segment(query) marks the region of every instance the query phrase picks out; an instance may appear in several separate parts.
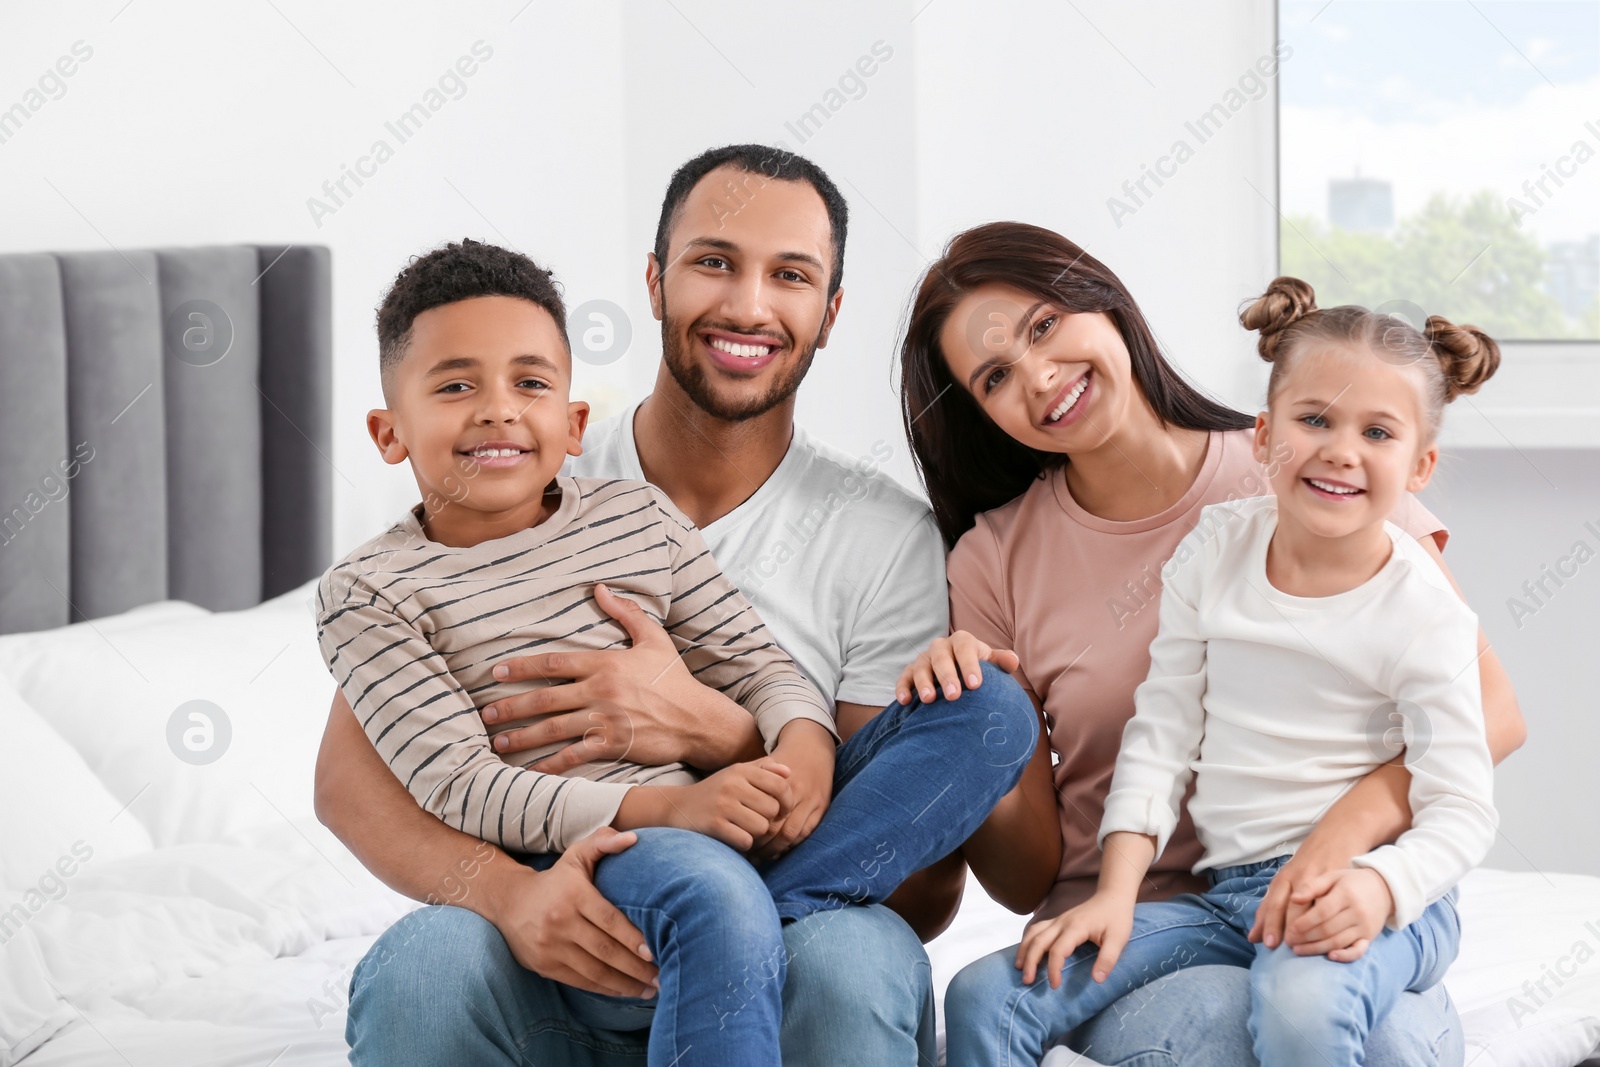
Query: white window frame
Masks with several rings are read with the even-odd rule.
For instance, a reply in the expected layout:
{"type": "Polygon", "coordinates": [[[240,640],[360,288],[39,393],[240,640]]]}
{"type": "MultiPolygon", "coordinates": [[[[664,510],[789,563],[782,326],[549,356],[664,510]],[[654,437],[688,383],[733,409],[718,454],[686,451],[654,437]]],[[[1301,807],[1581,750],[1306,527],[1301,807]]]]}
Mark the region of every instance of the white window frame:
{"type": "MultiPolygon", "coordinates": [[[[1440,435],[1443,447],[1524,448],[1600,448],[1600,340],[1520,340],[1501,342],[1502,362],[1493,379],[1477,395],[1462,397],[1452,404],[1440,435]]],[[[1274,78],[1273,147],[1275,202],[1281,205],[1281,79],[1274,78]]],[[[1274,229],[1273,258],[1275,273],[1281,273],[1281,219],[1274,229]]],[[[1281,0],[1272,0],[1274,41],[1280,38],[1281,0]]]]}

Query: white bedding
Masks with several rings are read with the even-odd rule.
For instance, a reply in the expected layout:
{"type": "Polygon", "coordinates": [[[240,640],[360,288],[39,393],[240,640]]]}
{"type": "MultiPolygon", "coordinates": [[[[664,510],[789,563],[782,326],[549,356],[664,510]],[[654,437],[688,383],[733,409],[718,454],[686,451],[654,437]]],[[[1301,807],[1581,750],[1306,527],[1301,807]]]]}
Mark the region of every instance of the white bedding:
{"type": "MultiPolygon", "coordinates": [[[[1482,869],[1473,872],[1461,883],[1462,948],[1445,981],[1462,1019],[1466,1038],[1466,1064],[1470,1067],[1571,1067],[1600,1052],[1600,878],[1576,875],[1524,873],[1482,869]],[[1523,985],[1544,978],[1544,987],[1530,992],[1523,985]]],[[[969,961],[1017,942],[1026,921],[988,898],[971,879],[960,913],[951,928],[928,946],[937,998],[940,1002],[951,979],[969,961]]],[[[1092,1061],[1061,1049],[1044,1067],[1099,1067],[1092,1061]]]]}
{"type": "Polygon", "coordinates": [[[273,841],[269,834],[249,845],[178,845],[81,873],[69,896],[36,916],[25,934],[41,945],[45,980],[56,991],[62,1009],[51,1023],[60,1026],[41,1047],[21,1061],[29,1067],[60,1064],[178,1067],[182,1065],[331,1065],[345,1062],[344,1023],[350,973],[380,931],[411,907],[364,875],[337,868],[318,851],[334,852],[312,829],[303,827],[316,849],[287,826],[273,841]]]}
{"type": "MultiPolygon", "coordinates": [[[[310,768],[331,688],[319,662],[303,589],[248,612],[210,614],[188,605],[164,605],[57,631],[0,638],[0,696],[0,732],[33,730],[29,751],[0,750],[0,1067],[246,1065],[258,1067],[341,1063],[349,973],[377,934],[413,905],[380,886],[310,815],[310,768]],[[167,747],[165,723],[175,706],[198,697],[228,709],[234,730],[233,750],[208,766],[184,764],[167,747]],[[75,797],[72,803],[39,803],[12,780],[75,797]],[[38,732],[44,722],[65,744],[38,732]]],[[[1600,1044],[1600,878],[1478,871],[1463,884],[1464,943],[1447,982],[1464,1018],[1472,1067],[1571,1067],[1600,1044]]],[[[939,995],[962,964],[1016,940],[1023,923],[971,886],[956,925],[929,947],[939,995]]]]}

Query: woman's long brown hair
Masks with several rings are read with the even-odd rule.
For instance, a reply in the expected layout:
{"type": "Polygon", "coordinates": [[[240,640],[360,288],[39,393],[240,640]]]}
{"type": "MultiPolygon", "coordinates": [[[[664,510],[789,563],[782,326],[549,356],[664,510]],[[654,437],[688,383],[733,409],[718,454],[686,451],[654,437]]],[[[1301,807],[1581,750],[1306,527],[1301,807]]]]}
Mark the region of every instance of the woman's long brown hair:
{"type": "Polygon", "coordinates": [[[1254,419],[1202,394],[1165,360],[1134,298],[1114,273],[1063,236],[1043,228],[1016,222],[992,222],[957,235],[926,273],[915,297],[901,349],[902,415],[916,464],[947,547],[952,547],[980,513],[1005,504],[1024,493],[1036,477],[1069,461],[1067,455],[1025,447],[997,426],[950,372],[938,339],[953,308],[968,293],[987,284],[1007,284],[1069,313],[1104,312],[1112,319],[1131,356],[1132,376],[1164,425],[1207,431],[1252,427],[1254,419]]]}

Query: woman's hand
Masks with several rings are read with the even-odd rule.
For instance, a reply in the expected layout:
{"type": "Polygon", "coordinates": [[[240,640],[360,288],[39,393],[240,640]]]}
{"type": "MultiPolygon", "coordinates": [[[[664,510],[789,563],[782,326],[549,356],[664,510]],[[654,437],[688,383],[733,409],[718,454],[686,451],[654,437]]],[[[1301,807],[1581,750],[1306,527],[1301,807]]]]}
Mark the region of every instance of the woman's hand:
{"type": "Polygon", "coordinates": [[[1048,954],[1046,972],[1051,989],[1059,989],[1066,960],[1086,941],[1095,943],[1099,948],[1093,971],[1094,981],[1103,982],[1109,976],[1130,937],[1134,911],[1134,897],[1102,890],[1080,905],[1052,919],[1033,924],[1028,927],[1019,946],[1016,964],[1023,972],[1023,983],[1030,985],[1036,981],[1039,961],[1048,954]]]}
{"type": "Polygon", "coordinates": [[[1369,940],[1379,932],[1394,906],[1386,884],[1374,870],[1351,868],[1344,850],[1316,848],[1312,839],[1278,870],[1258,909],[1248,940],[1274,948],[1284,942],[1299,955],[1326,954],[1339,962],[1349,962],[1362,956],[1369,940]],[[1352,908],[1356,912],[1343,920],[1343,927],[1352,927],[1365,936],[1330,937],[1328,922],[1352,908]],[[1347,876],[1362,871],[1373,877],[1349,881],[1347,876]]]}
{"type": "Polygon", "coordinates": [[[965,631],[957,631],[948,637],[938,638],[903,671],[896,685],[896,701],[908,706],[915,691],[923,702],[932,702],[938,694],[936,683],[948,700],[958,699],[964,682],[967,688],[979,688],[982,678],[980,664],[985,661],[993,663],[1008,673],[1014,673],[1020,664],[1017,654],[1010,649],[995,649],[965,631]]]}
{"type": "Polygon", "coordinates": [[[1394,907],[1392,895],[1383,877],[1375,869],[1349,867],[1327,872],[1305,882],[1297,895],[1304,894],[1312,903],[1301,915],[1290,923],[1290,944],[1296,955],[1326,955],[1334,961],[1348,963],[1360,958],[1382,930],[1394,907]]]}
{"type": "Polygon", "coordinates": [[[1348,864],[1348,856],[1341,862],[1334,858],[1321,857],[1313,850],[1304,847],[1280,867],[1256,911],[1254,922],[1248,936],[1249,941],[1275,948],[1284,940],[1286,928],[1303,914],[1315,898],[1306,888],[1311,881],[1348,864]]]}
{"type": "Polygon", "coordinates": [[[1249,940],[1273,947],[1285,942],[1296,948],[1301,942],[1297,922],[1320,894],[1309,888],[1323,875],[1350,867],[1351,859],[1395,840],[1411,825],[1408,797],[1410,774],[1400,757],[1373,770],[1348,790],[1324,813],[1296,853],[1279,870],[1258,909],[1249,940]]]}

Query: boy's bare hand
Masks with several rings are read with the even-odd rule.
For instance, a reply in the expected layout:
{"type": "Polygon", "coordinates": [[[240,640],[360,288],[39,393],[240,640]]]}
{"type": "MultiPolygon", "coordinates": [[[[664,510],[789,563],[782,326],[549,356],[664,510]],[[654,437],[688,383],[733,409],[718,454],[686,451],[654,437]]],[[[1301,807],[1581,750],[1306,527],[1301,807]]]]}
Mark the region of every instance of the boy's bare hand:
{"type": "Polygon", "coordinates": [[[768,835],[772,825],[787,813],[790,769],[771,756],[755,762],[735,764],[693,785],[670,789],[664,824],[695,831],[718,839],[741,853],[749,851],[757,840],[768,835]]]}
{"type": "Polygon", "coordinates": [[[815,722],[803,719],[790,722],[782,731],[772,757],[790,768],[788,783],[787,811],[772,822],[768,834],[757,839],[752,854],[756,859],[773,859],[784,854],[811,834],[829,807],[833,790],[836,745],[828,731],[815,722]]]}

